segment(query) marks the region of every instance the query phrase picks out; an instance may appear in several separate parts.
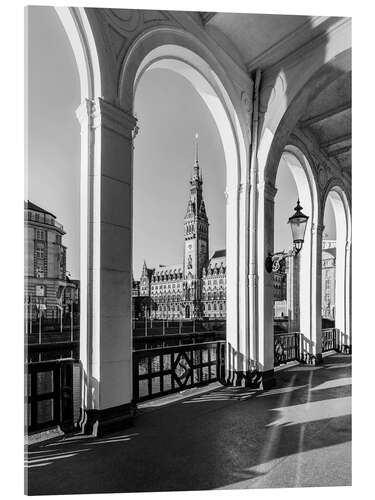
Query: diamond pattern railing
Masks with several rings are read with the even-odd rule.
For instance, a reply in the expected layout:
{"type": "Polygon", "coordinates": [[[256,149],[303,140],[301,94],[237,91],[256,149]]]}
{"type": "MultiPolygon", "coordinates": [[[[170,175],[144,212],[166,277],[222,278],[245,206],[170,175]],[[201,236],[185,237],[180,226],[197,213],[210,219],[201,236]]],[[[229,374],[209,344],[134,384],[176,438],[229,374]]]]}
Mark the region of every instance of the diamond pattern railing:
{"type": "Polygon", "coordinates": [[[170,394],[189,388],[204,385],[216,381],[224,379],[225,360],[224,362],[225,340],[195,344],[173,346],[154,349],[148,349],[133,351],[133,399],[135,403],[170,394]]]}

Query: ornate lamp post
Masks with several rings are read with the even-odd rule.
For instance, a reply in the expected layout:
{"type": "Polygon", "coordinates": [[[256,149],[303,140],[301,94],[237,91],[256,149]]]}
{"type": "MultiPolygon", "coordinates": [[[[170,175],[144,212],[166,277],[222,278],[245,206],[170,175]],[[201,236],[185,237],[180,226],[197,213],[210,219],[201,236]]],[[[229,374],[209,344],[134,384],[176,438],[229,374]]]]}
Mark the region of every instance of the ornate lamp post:
{"type": "Polygon", "coordinates": [[[293,248],[287,252],[278,252],[273,254],[269,253],[265,261],[265,267],[268,273],[277,272],[280,268],[280,264],[285,258],[298,255],[302,248],[307,224],[309,217],[302,213],[303,207],[300,206],[300,202],[298,199],[295,209],[295,213],[289,218],[288,222],[291,228],[293,240],[293,248]]]}

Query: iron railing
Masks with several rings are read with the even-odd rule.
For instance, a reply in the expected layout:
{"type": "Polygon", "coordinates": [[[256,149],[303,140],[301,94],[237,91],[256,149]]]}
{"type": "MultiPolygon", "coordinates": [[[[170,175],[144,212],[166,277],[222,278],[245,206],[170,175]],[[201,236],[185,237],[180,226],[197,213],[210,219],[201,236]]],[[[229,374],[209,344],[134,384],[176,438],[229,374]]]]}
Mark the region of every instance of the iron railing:
{"type": "Polygon", "coordinates": [[[64,431],[73,431],[78,422],[80,414],[81,398],[81,366],[79,362],[69,359],[65,360],[51,361],[36,363],[28,363],[25,367],[25,401],[26,407],[25,412],[27,432],[30,433],[47,429],[58,426],[64,431]]]}
{"type": "Polygon", "coordinates": [[[158,348],[188,344],[194,344],[211,341],[225,340],[225,332],[209,331],[204,331],[202,332],[192,333],[159,335],[133,336],[133,350],[148,349],[158,348]]]}
{"type": "Polygon", "coordinates": [[[274,334],[274,365],[277,366],[283,363],[295,360],[300,360],[300,332],[291,332],[293,333],[278,334],[274,334]]]}
{"type": "Polygon", "coordinates": [[[322,329],[321,334],[321,336],[322,352],[326,352],[330,350],[339,350],[339,337],[337,334],[337,329],[335,328],[329,328],[327,329],[322,329]]]}
{"type": "Polygon", "coordinates": [[[216,381],[224,380],[225,360],[225,341],[214,341],[201,343],[166,347],[155,349],[146,349],[133,352],[133,398],[135,403],[163,396],[189,388],[196,387],[216,381]]]}
{"type": "Polygon", "coordinates": [[[74,360],[79,360],[79,354],[80,344],[78,340],[74,341],[48,342],[40,344],[41,343],[34,343],[26,345],[26,361],[29,363],[35,363],[45,361],[52,361],[62,359],[70,358],[74,360]]]}

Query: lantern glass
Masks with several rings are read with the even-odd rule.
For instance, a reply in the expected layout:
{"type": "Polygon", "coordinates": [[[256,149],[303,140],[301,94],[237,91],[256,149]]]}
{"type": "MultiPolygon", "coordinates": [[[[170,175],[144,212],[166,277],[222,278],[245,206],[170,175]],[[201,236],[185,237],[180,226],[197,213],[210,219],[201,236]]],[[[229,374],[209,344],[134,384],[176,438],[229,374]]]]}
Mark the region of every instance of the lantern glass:
{"type": "Polygon", "coordinates": [[[304,239],[307,223],[309,217],[302,213],[302,207],[300,205],[299,199],[295,208],[295,213],[289,218],[288,222],[291,227],[292,235],[295,248],[299,251],[301,250],[304,239]]]}

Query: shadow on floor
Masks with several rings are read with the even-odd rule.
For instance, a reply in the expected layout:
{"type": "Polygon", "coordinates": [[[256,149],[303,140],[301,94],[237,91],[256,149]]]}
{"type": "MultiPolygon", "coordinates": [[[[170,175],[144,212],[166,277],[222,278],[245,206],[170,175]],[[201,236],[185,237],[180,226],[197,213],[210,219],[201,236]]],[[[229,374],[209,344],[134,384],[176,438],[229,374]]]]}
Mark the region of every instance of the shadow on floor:
{"type": "Polygon", "coordinates": [[[140,414],[131,430],[99,439],[81,436],[30,446],[25,459],[28,472],[28,493],[32,495],[41,494],[59,494],[199,490],[221,488],[234,488],[349,485],[351,481],[351,357],[337,354],[326,358],[322,367],[296,366],[277,373],[277,387],[270,391],[264,392],[242,388],[222,388],[140,414]]]}

